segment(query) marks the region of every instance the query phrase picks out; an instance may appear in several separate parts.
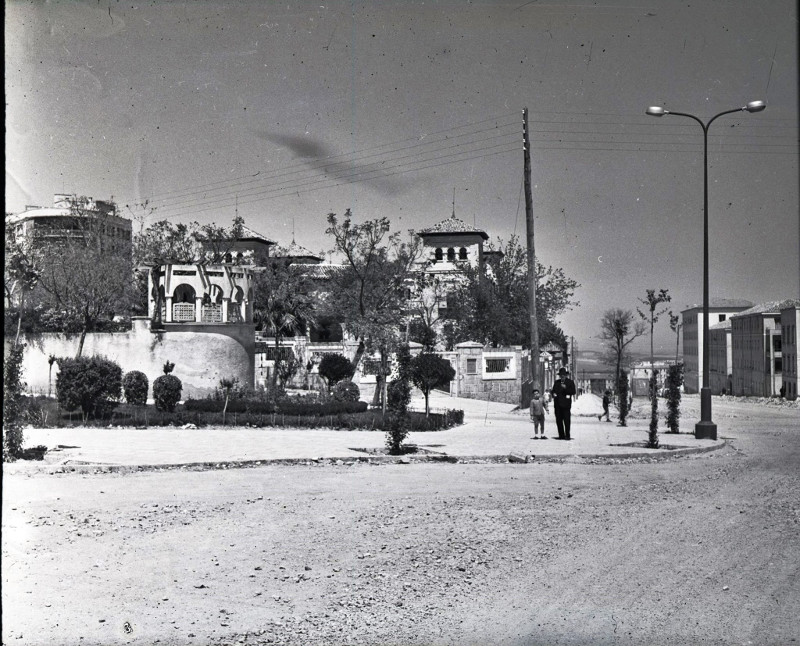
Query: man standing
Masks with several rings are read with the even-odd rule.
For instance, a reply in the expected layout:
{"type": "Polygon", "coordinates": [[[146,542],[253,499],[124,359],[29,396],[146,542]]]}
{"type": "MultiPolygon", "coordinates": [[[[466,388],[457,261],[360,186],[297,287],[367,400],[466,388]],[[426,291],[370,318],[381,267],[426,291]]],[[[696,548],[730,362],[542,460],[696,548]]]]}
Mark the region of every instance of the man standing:
{"type": "Polygon", "coordinates": [[[564,366],[559,369],[559,377],[554,384],[551,391],[553,397],[555,418],[560,440],[570,440],[571,407],[572,399],[576,392],[576,387],[574,381],[569,378],[569,372],[564,366]]]}

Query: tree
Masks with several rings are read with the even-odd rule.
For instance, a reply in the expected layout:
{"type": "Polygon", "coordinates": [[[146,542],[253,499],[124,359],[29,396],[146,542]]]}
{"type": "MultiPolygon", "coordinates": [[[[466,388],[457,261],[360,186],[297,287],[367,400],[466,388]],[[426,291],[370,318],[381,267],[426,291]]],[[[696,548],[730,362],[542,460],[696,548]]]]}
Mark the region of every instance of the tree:
{"type": "Polygon", "coordinates": [[[684,366],[681,362],[668,366],[666,379],[667,393],[667,416],[666,420],[669,433],[679,433],[680,421],[680,417],[681,387],[683,383],[684,366]]]}
{"type": "MultiPolygon", "coordinates": [[[[463,279],[448,299],[448,317],[455,322],[452,333],[454,342],[471,340],[494,346],[519,345],[530,348],[530,328],[528,270],[527,250],[520,245],[515,235],[505,244],[498,238],[499,257],[479,268],[464,267],[463,279]]],[[[573,298],[579,284],[566,276],[562,269],[544,266],[536,261],[536,309],[540,347],[550,342],[566,348],[566,337],[556,322],[557,316],[579,304],[573,298]]]]}
{"type": "Polygon", "coordinates": [[[671,297],[666,289],[661,289],[656,295],[656,290],[652,289],[646,289],[647,297],[644,299],[637,299],[643,304],[647,306],[644,312],[641,308],[637,308],[637,312],[642,320],[649,323],[650,347],[650,354],[651,372],[654,368],[654,325],[658,321],[660,316],[668,311],[666,307],[656,311],[661,303],[671,302],[671,297]]]}
{"type": "Polygon", "coordinates": [[[392,382],[388,387],[388,406],[392,413],[400,415],[405,415],[411,399],[411,365],[412,359],[409,347],[407,343],[402,343],[397,352],[398,374],[398,378],[392,382]]]}
{"type": "MultiPolygon", "coordinates": [[[[300,267],[291,264],[290,259],[269,259],[267,266],[254,272],[254,298],[253,309],[256,328],[269,333],[274,337],[275,361],[279,361],[279,350],[281,339],[288,335],[306,329],[316,321],[317,300],[315,296],[315,287],[311,279],[300,267]]],[[[278,374],[277,363],[273,376],[273,384],[277,383],[278,374]]]]}
{"type": "Polygon", "coordinates": [[[615,366],[615,386],[619,387],[622,366],[629,362],[628,348],[633,341],[645,333],[644,321],[635,321],[632,311],[615,308],[605,311],[601,319],[601,331],[599,337],[605,347],[602,358],[605,364],[615,366]]]}
{"type": "Polygon", "coordinates": [[[329,213],[326,233],[333,238],[335,252],[344,257],[344,267],[332,277],[330,287],[332,297],[326,303],[327,309],[359,343],[353,363],[356,369],[365,351],[378,351],[381,359],[381,367],[376,390],[376,399],[381,399],[386,412],[386,379],[389,355],[398,344],[407,309],[406,286],[412,277],[412,268],[419,254],[419,239],[412,234],[408,243],[401,242],[399,233],[390,233],[390,223],[386,217],[357,224],[352,221],[352,212],[348,209],[341,221],[334,213],[329,213]]]}
{"type": "Polygon", "coordinates": [[[679,354],[680,332],[682,325],[680,316],[670,311],[669,314],[670,323],[670,328],[676,335],[676,350],[675,361],[677,365],[679,358],[679,354]]]}
{"type": "Polygon", "coordinates": [[[348,380],[353,376],[354,370],[353,364],[343,355],[337,353],[335,354],[325,354],[321,360],[318,368],[319,376],[326,380],[327,387],[329,392],[336,383],[343,380],[348,380]]]}
{"type": "Polygon", "coordinates": [[[455,372],[449,361],[433,353],[422,353],[412,359],[410,369],[411,381],[424,393],[426,416],[429,416],[429,397],[430,391],[453,380],[455,376],[455,372]]]}
{"type": "Polygon", "coordinates": [[[4,297],[6,306],[10,309],[15,308],[17,321],[14,345],[18,344],[26,301],[26,295],[33,290],[37,283],[39,278],[38,260],[29,240],[18,236],[12,225],[6,222],[5,233],[4,280],[4,297]]]}
{"type": "Polygon", "coordinates": [[[6,352],[4,358],[3,420],[3,445],[2,458],[4,462],[16,460],[22,452],[22,446],[24,442],[22,420],[24,408],[23,399],[23,391],[25,384],[22,378],[22,363],[25,344],[14,343],[6,352]]]}
{"type": "Polygon", "coordinates": [[[89,198],[76,197],[71,200],[69,220],[70,232],[53,240],[45,238],[46,231],[32,241],[37,250],[39,273],[38,285],[41,299],[47,308],[61,312],[66,326],[73,326],[81,332],[76,357],[82,356],[86,334],[95,329],[100,321],[112,319],[115,314],[128,313],[132,300],[132,279],[133,275],[130,246],[128,241],[109,234],[106,213],[90,208],[89,198]]]}

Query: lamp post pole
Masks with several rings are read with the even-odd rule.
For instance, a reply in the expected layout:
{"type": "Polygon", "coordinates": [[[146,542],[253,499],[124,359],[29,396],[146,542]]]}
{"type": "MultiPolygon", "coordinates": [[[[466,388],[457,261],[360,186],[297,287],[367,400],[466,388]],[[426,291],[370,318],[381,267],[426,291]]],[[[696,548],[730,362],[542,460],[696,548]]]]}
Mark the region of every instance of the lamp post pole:
{"type": "Polygon", "coordinates": [[[709,373],[710,373],[709,319],[709,270],[708,179],[708,130],[712,122],[721,116],[732,113],[744,111],[753,113],[763,111],[767,105],[762,101],[753,101],[740,108],[720,112],[704,123],[701,119],[694,115],[687,113],[670,111],[658,106],[649,107],[645,113],[651,116],[677,115],[690,118],[699,123],[703,130],[704,140],[704,193],[703,250],[703,328],[702,332],[703,358],[702,384],[700,392],[701,396],[701,420],[695,424],[695,438],[700,439],[717,439],[717,426],[712,420],[712,409],[709,373]]]}

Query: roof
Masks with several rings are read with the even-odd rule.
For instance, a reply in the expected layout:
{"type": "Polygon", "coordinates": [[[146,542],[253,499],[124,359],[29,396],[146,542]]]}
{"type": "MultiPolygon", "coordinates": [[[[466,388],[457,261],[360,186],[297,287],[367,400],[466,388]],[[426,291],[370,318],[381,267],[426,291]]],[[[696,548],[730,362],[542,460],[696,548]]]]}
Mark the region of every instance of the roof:
{"type": "MultiPolygon", "coordinates": [[[[712,298],[710,302],[709,307],[710,310],[721,310],[725,311],[736,310],[742,310],[750,308],[754,306],[753,302],[743,299],[712,298]]],[[[702,310],[704,305],[697,305],[695,304],[682,310],[682,312],[686,312],[694,310],[702,310]]]]}
{"type": "Polygon", "coordinates": [[[739,317],[756,314],[778,313],[783,309],[800,306],[800,299],[786,299],[781,301],[771,301],[759,304],[746,310],[737,313],[733,316],[739,317]]]}
{"type": "Polygon", "coordinates": [[[726,319],[726,320],[713,325],[709,327],[709,330],[730,329],[731,327],[731,323],[730,319],[726,319]]]}
{"type": "MultiPolygon", "coordinates": [[[[241,235],[237,238],[240,240],[253,240],[260,241],[272,245],[276,244],[275,242],[267,238],[261,234],[250,228],[246,226],[242,225],[241,230],[241,235]]],[[[232,227],[225,230],[230,233],[232,227]]]]}
{"type": "Polygon", "coordinates": [[[274,253],[274,258],[306,258],[314,260],[318,263],[323,261],[325,259],[293,241],[288,248],[283,249],[279,248],[274,253]]]}
{"type": "Polygon", "coordinates": [[[484,231],[466,223],[453,215],[450,217],[428,228],[418,232],[419,236],[457,234],[478,234],[485,240],[489,238],[488,234],[484,231]]]}

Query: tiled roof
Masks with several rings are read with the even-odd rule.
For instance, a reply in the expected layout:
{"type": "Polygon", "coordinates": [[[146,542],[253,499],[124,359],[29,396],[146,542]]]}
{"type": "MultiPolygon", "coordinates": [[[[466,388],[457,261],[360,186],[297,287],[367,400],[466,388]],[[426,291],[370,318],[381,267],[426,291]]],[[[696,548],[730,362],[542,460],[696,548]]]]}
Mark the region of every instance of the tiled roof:
{"type": "Polygon", "coordinates": [[[488,239],[488,234],[484,231],[468,224],[457,218],[452,216],[428,228],[422,230],[418,232],[420,236],[440,234],[461,233],[473,233],[481,235],[484,239],[488,239]]]}
{"type": "Polygon", "coordinates": [[[731,328],[731,323],[730,319],[726,319],[726,320],[710,326],[708,330],[725,329],[731,328]]]}
{"type": "Polygon", "coordinates": [[[800,306],[800,299],[787,299],[780,301],[771,301],[760,304],[731,316],[739,317],[752,314],[777,313],[783,309],[800,306]]]}
{"type": "Polygon", "coordinates": [[[242,228],[241,235],[238,239],[245,240],[258,240],[264,242],[268,244],[275,244],[275,242],[267,238],[261,234],[248,227],[243,225],[242,228]]]}
{"type": "Polygon", "coordinates": [[[288,248],[280,248],[276,250],[273,257],[278,258],[312,258],[322,262],[324,258],[293,241],[288,248]]]}

